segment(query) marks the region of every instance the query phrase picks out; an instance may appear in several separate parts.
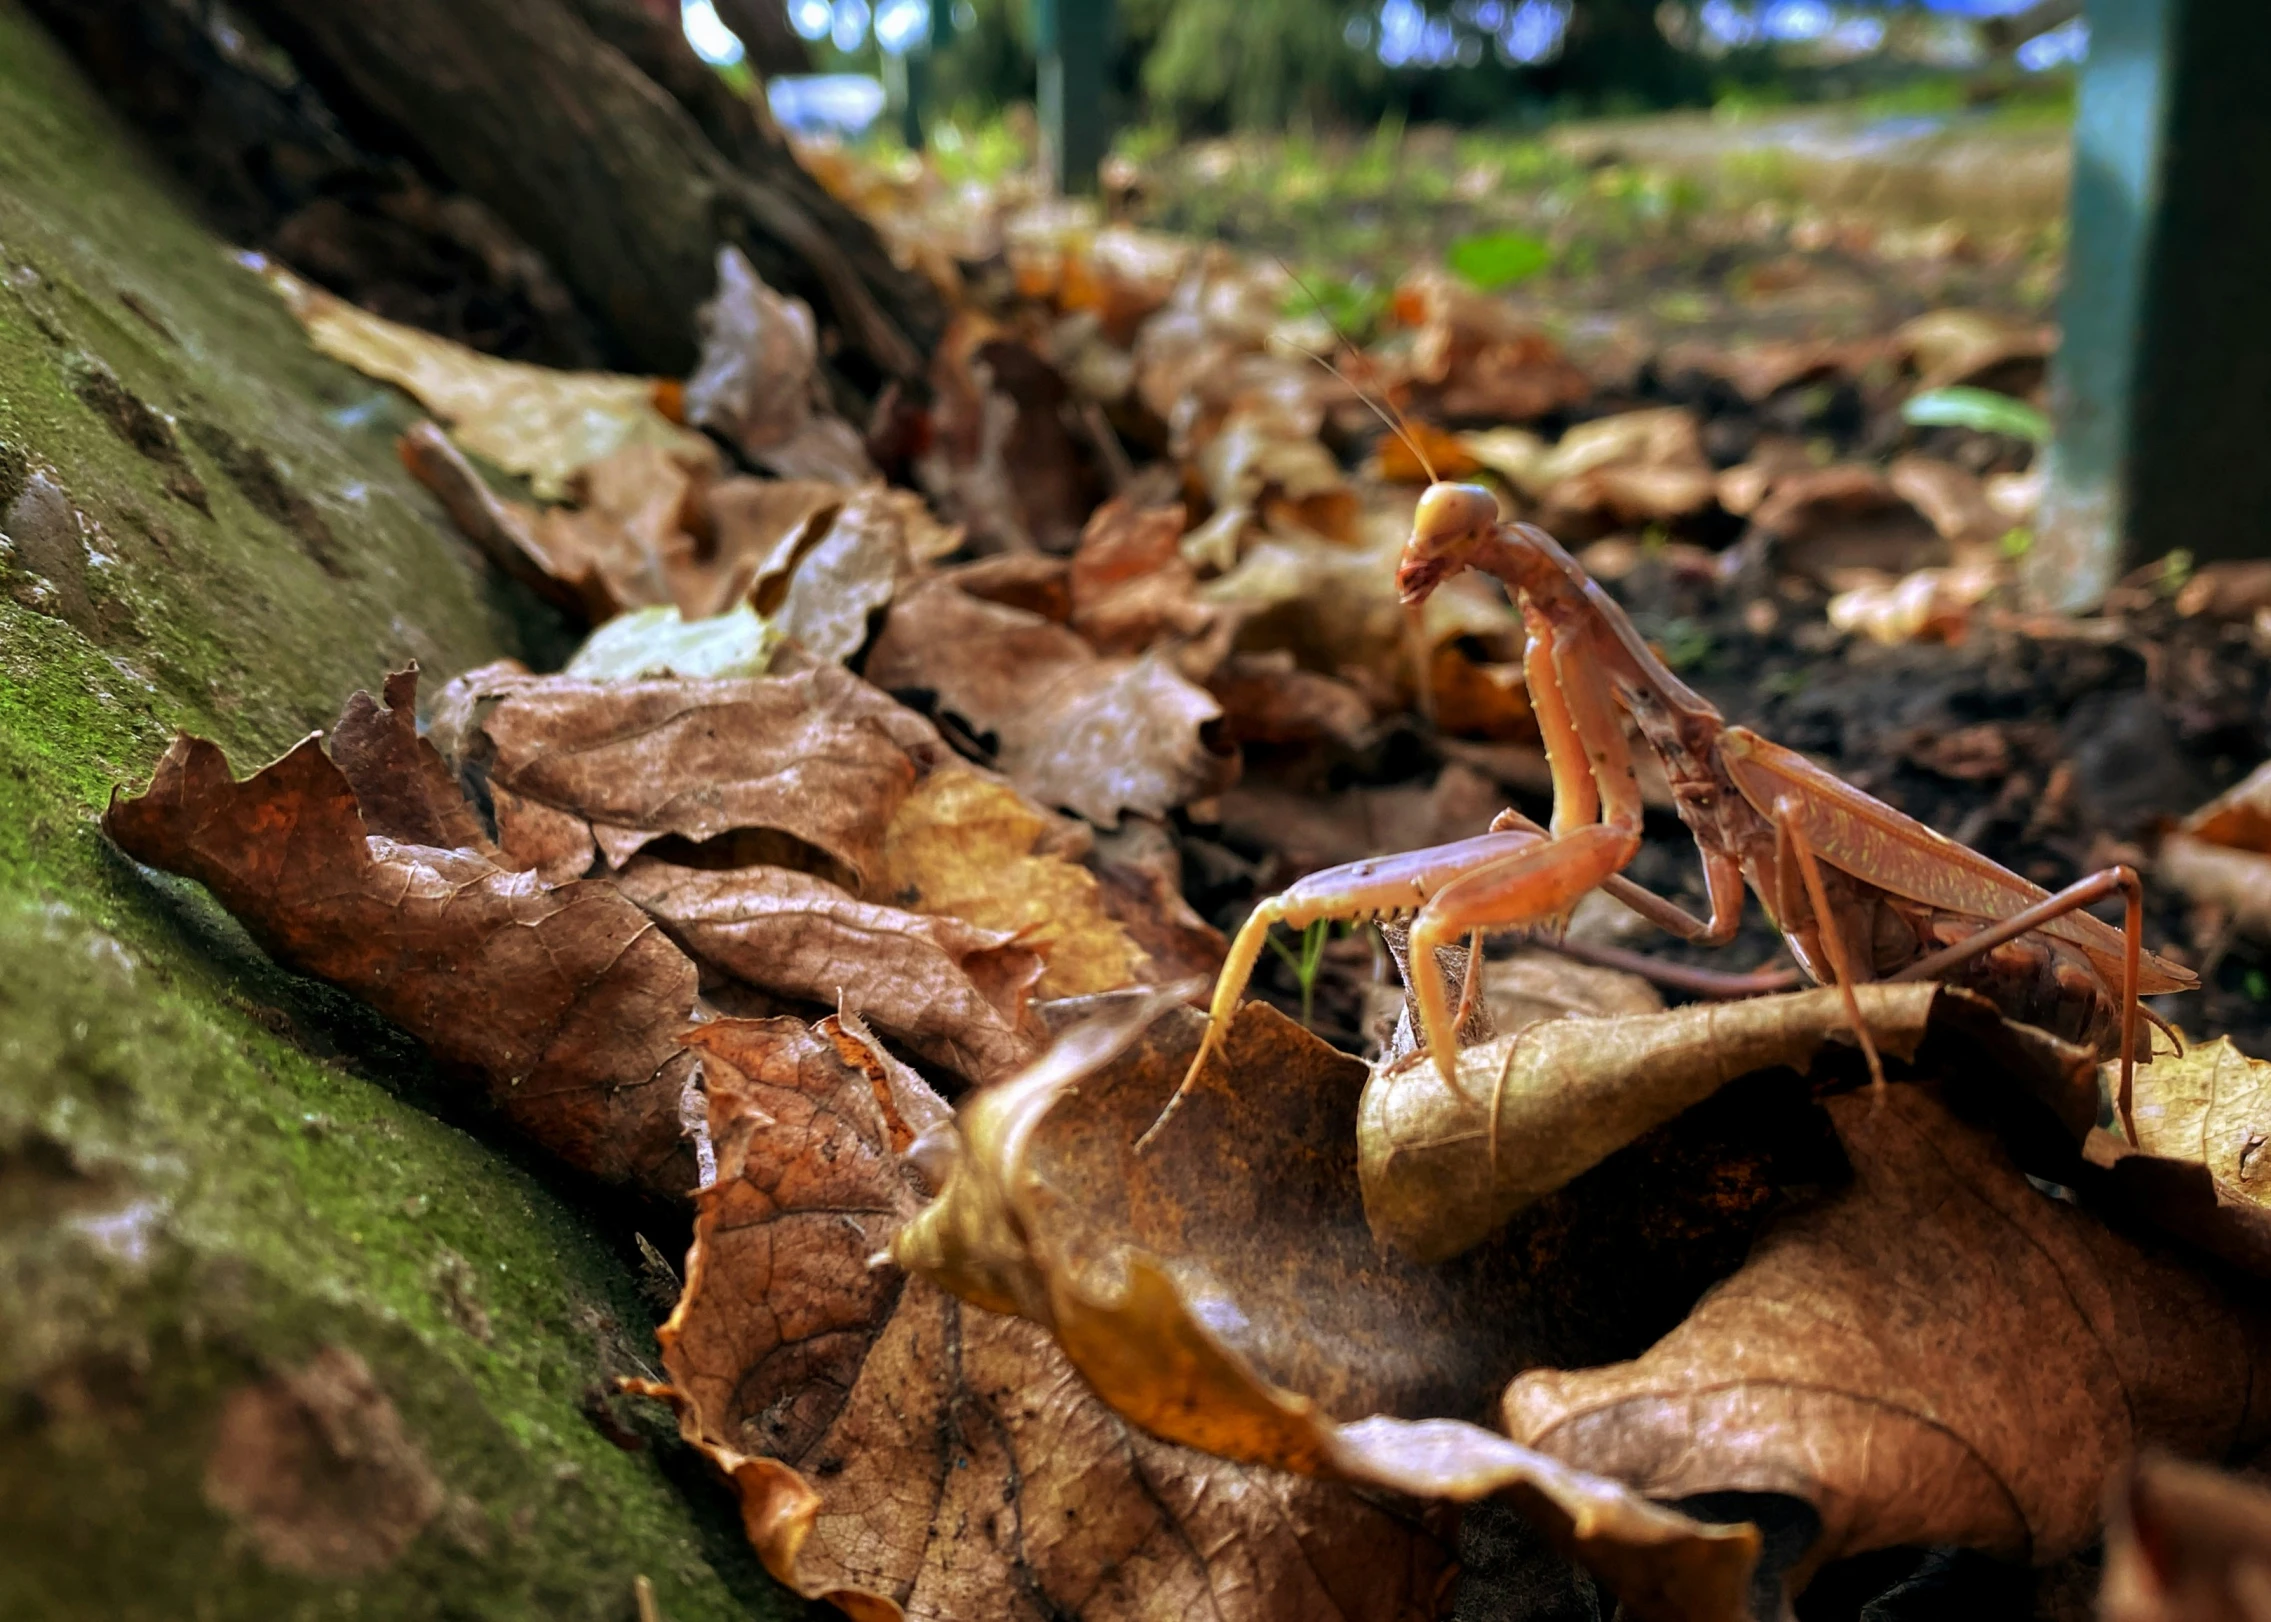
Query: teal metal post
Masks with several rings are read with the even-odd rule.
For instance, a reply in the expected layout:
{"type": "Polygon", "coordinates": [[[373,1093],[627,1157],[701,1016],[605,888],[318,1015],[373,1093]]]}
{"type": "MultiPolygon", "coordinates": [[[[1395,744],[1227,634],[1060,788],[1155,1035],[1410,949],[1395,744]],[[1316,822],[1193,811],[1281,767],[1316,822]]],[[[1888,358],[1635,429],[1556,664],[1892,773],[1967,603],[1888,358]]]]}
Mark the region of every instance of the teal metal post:
{"type": "Polygon", "coordinates": [[[1109,146],[1111,131],[1106,102],[1108,50],[1115,20],[1112,0],[1034,0],[1039,71],[1038,98],[1045,169],[1060,194],[1093,194],[1099,188],[1099,170],[1109,146]]]}
{"type": "Polygon", "coordinates": [[[2203,559],[2271,556],[2271,4],[2263,0],[2089,0],[2091,43],[2077,110],[2068,270],[2051,394],[2058,431],[2037,539],[2022,563],[2022,584],[2037,604],[2070,610],[2091,608],[2126,569],[2180,547],[2203,559]]]}

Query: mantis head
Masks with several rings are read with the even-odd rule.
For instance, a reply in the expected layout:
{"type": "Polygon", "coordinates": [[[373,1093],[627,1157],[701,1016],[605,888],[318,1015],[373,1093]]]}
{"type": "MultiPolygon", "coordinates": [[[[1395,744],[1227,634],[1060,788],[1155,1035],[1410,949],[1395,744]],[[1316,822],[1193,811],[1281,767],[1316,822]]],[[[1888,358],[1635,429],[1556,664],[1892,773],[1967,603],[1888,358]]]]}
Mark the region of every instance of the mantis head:
{"type": "Polygon", "coordinates": [[[1408,606],[1421,604],[1442,581],[1478,563],[1478,553],[1493,540],[1499,521],[1499,506],[1490,491],[1477,485],[1436,481],[1422,494],[1415,512],[1412,532],[1402,551],[1396,580],[1402,601],[1408,606]]]}

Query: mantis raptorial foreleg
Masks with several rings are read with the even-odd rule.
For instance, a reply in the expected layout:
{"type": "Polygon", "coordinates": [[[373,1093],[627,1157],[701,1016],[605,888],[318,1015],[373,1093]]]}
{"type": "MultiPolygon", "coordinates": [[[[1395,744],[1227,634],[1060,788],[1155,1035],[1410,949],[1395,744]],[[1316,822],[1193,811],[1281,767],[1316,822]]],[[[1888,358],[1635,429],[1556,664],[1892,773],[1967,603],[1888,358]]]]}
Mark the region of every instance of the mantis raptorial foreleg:
{"type": "MultiPolygon", "coordinates": [[[[1157,1119],[1138,1141],[1138,1149],[1148,1144],[1174,1114],[1212,1056],[1220,1050],[1271,929],[1280,923],[1298,929],[1327,918],[1348,923],[1417,913],[1449,885],[1545,844],[1544,835],[1509,829],[1427,849],[1364,859],[1307,875],[1281,894],[1261,902],[1248,916],[1233,939],[1211,1000],[1207,1032],[1187,1073],[1157,1119]]],[[[1418,978],[1432,982],[1437,1002],[1446,1001],[1438,976],[1422,971],[1418,978]]],[[[1468,983],[1462,990],[1462,1005],[1474,994],[1472,959],[1468,983]]]]}

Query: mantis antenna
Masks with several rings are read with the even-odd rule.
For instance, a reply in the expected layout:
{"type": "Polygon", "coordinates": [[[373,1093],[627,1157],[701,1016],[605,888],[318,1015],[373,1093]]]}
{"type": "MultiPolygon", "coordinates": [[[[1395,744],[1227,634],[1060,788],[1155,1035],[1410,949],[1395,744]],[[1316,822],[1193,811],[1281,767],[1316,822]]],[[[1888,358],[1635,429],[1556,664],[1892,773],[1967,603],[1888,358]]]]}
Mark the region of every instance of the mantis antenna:
{"type": "MultiPolygon", "coordinates": [[[[1394,416],[1331,360],[1299,345],[1285,342],[1285,346],[1312,360],[1350,389],[1411,452],[1432,484],[1440,481],[1432,463],[1398,415],[1394,416]]],[[[1283,258],[1276,261],[1314,306],[1342,347],[1352,353],[1362,353],[1360,349],[1334,319],[1318,296],[1283,258]]]]}

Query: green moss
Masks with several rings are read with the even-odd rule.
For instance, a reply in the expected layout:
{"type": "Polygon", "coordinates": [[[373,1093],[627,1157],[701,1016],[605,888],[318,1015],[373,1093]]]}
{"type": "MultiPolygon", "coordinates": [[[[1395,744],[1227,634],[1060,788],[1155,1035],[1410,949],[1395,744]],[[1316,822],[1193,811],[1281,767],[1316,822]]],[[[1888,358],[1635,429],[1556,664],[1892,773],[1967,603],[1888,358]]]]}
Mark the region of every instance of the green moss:
{"type": "Polygon", "coordinates": [[[268,293],[189,217],[14,0],[0,0],[0,1036],[0,1616],[49,1619],[564,1618],[629,1622],[635,1575],[648,1576],[673,1621],[792,1614],[740,1544],[719,1489],[605,1437],[585,1412],[614,1376],[653,1357],[648,1315],[615,1251],[532,1156],[478,1139],[415,1106],[448,1090],[401,1034],[333,994],[281,973],[194,887],[137,870],[101,838],[97,819],[114,785],[140,786],[175,727],[214,735],[246,770],[333,717],[346,693],[412,656],[438,677],[519,648],[528,611],[490,578],[392,459],[401,403],[315,355],[268,293]],[[222,1410],[233,1393],[304,1366],[324,1346],[359,1355],[442,1488],[442,1508],[379,1569],[319,1576],[279,1566],[205,1486],[222,1410]]]}

